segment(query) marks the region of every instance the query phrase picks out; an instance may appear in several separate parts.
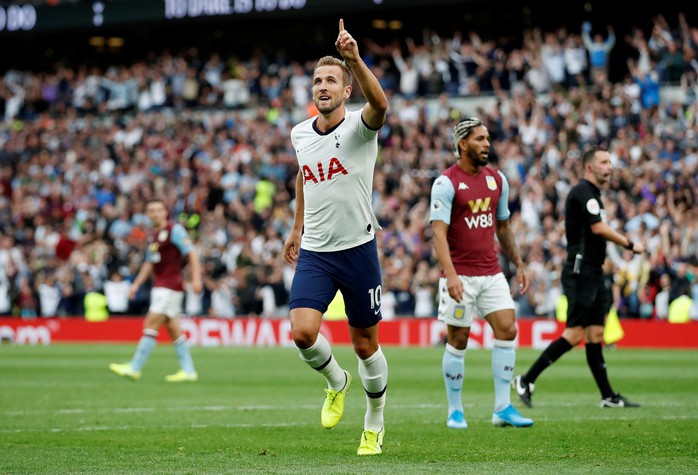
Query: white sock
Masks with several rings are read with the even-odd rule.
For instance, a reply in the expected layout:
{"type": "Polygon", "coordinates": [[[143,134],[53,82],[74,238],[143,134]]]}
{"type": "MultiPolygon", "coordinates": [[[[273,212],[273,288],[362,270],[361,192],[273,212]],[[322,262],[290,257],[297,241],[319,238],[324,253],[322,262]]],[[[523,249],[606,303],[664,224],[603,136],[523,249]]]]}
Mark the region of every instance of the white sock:
{"type": "Polygon", "coordinates": [[[144,329],[143,334],[138,343],[130,364],[134,371],[140,371],[144,364],[145,364],[151,353],[157,344],[157,339],[159,332],[156,330],[148,329],[144,329]]]}
{"type": "Polygon", "coordinates": [[[188,373],[195,373],[195,369],[191,355],[189,345],[184,334],[179,337],[173,343],[175,351],[177,355],[180,366],[182,370],[188,373]]]}
{"type": "Polygon", "coordinates": [[[316,341],[312,346],[306,349],[298,348],[300,358],[312,368],[324,376],[327,382],[328,388],[338,390],[343,388],[346,382],[346,377],[343,370],[339,365],[333,356],[330,344],[322,334],[318,333],[316,341]]]}
{"type": "Polygon", "coordinates": [[[388,376],[388,370],[387,361],[380,347],[377,351],[367,359],[363,360],[359,359],[358,365],[358,369],[364,390],[366,394],[367,407],[364,424],[364,430],[371,430],[377,432],[383,429],[384,421],[384,410],[386,395],[388,376]]]}
{"type": "Polygon", "coordinates": [[[516,360],[515,341],[511,341],[495,340],[492,355],[492,372],[494,379],[495,400],[494,409],[495,413],[501,411],[510,405],[510,389],[516,360]]]}
{"type": "Polygon", "coordinates": [[[462,388],[464,376],[464,358],[466,351],[465,349],[461,350],[457,349],[447,343],[442,360],[443,377],[447,394],[448,410],[449,417],[454,411],[458,410],[463,411],[462,400],[462,388]]]}

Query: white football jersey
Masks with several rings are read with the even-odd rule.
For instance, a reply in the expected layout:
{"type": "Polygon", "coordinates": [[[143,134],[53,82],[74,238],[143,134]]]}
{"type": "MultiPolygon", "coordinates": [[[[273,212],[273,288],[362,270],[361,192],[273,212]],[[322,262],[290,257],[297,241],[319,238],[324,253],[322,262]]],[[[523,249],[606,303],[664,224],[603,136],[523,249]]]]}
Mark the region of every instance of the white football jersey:
{"type": "Polygon", "coordinates": [[[361,111],[347,111],[343,121],[328,132],[322,133],[314,127],[315,116],[295,126],[291,132],[291,138],[303,176],[304,208],[304,229],[300,248],[314,251],[338,251],[358,246],[372,240],[376,230],[380,228],[372,208],[372,185],[378,150],[377,137],[378,131],[369,129],[361,119],[361,111]]]}

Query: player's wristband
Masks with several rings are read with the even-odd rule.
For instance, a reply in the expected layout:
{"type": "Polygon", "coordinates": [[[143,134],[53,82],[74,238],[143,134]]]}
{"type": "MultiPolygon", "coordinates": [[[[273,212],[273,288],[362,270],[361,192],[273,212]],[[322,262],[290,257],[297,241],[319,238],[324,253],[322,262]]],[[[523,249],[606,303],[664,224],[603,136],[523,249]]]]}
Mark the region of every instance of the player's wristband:
{"type": "Polygon", "coordinates": [[[628,238],[628,244],[629,245],[625,246],[625,249],[633,251],[634,247],[634,242],[628,238]]]}

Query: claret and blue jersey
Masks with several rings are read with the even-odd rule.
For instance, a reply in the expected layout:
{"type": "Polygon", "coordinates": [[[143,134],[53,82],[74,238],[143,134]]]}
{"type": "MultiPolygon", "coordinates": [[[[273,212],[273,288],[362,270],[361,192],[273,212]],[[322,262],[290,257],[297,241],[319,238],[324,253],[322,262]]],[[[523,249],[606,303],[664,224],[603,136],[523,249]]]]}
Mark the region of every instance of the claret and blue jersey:
{"type": "Polygon", "coordinates": [[[179,291],[183,291],[183,276],[182,269],[185,264],[184,258],[191,252],[193,244],[185,228],[180,223],[170,224],[163,229],[153,231],[149,234],[145,260],[153,264],[154,281],[153,286],[166,288],[179,291]]]}
{"type": "Polygon", "coordinates": [[[483,167],[478,175],[470,175],[464,171],[455,163],[445,171],[432,185],[430,212],[430,221],[442,221],[449,225],[447,237],[453,263],[458,275],[478,276],[493,275],[501,271],[494,245],[496,222],[509,219],[508,199],[509,189],[508,182],[502,173],[490,167],[483,167]]]}

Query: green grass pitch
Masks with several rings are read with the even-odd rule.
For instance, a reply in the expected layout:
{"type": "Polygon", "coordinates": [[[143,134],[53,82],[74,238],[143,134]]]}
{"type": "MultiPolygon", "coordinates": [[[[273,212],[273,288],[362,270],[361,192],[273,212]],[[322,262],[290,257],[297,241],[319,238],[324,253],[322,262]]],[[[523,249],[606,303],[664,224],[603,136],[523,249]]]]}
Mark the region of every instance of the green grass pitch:
{"type": "MultiPolygon", "coordinates": [[[[493,390],[489,350],[468,351],[463,398],[469,429],[463,431],[447,430],[445,393],[441,372],[442,348],[383,348],[390,366],[384,451],[381,456],[356,456],[366,404],[357,371],[357,360],[349,346],[335,347],[335,355],[343,366],[355,375],[342,422],[330,431],[320,426],[320,410],[324,396],[324,379],[307,367],[292,348],[192,348],[200,379],[198,383],[172,384],[162,378],[178,369],[171,345],[158,345],[138,382],[121,379],[107,370],[108,363],[128,361],[136,345],[56,345],[48,346],[0,345],[0,474],[137,474],[241,474],[252,473],[297,474],[523,473],[540,474],[549,473],[660,474],[698,473],[698,351],[606,349],[605,354],[613,387],[644,405],[637,409],[602,409],[582,348],[573,349],[538,379],[533,409],[524,408],[514,393],[511,401],[536,423],[529,429],[496,428],[491,425],[493,390]]],[[[525,348],[518,351],[517,374],[527,368],[540,352],[525,348]]]]}

